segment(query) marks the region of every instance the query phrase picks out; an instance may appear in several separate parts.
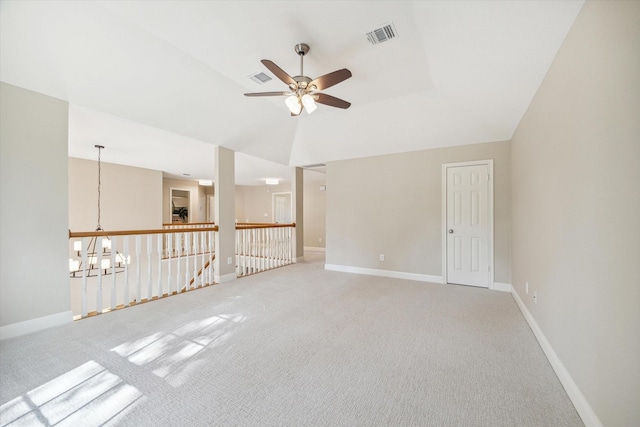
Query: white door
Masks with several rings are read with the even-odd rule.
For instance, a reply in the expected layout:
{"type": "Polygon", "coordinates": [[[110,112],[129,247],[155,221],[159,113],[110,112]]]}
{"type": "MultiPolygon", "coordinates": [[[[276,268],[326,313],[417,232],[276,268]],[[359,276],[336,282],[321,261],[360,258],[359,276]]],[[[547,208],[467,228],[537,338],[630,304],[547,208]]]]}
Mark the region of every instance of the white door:
{"type": "Polygon", "coordinates": [[[446,167],[446,252],[447,282],[457,284],[485,287],[489,287],[490,279],[490,212],[488,200],[490,182],[489,165],[483,164],[466,166],[446,167]]]}
{"type": "Polygon", "coordinates": [[[273,209],[274,223],[287,224],[291,223],[291,193],[273,193],[273,209]]]}

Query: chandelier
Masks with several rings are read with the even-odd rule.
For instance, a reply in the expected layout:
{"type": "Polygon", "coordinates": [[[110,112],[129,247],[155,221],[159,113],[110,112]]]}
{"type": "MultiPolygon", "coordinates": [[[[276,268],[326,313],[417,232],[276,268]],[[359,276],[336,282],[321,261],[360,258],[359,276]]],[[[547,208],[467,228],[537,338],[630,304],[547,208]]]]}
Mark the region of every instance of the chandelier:
{"type": "MultiPolygon", "coordinates": [[[[108,236],[102,237],[100,247],[96,248],[100,239],[96,236],[92,236],[87,246],[86,261],[86,277],[92,277],[100,275],[107,275],[113,272],[118,273],[124,271],[125,265],[130,263],[130,256],[125,257],[117,251],[115,253],[115,263],[113,267],[111,263],[112,254],[111,250],[112,242],[108,236]]],[[[83,276],[83,268],[84,257],[82,245],[83,239],[73,241],[73,249],[76,253],[77,259],[69,258],[69,266],[70,276],[74,278],[83,276]]],[[[101,194],[101,151],[105,147],[101,145],[94,145],[98,150],[98,177],[97,218],[97,223],[96,232],[105,232],[100,224],[101,214],[100,204],[101,194]]]]}

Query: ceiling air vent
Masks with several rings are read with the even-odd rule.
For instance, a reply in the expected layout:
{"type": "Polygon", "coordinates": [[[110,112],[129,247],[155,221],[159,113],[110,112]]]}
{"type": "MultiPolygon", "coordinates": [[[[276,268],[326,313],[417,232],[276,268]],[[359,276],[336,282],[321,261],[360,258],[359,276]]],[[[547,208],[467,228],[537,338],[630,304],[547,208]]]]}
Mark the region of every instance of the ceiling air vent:
{"type": "Polygon", "coordinates": [[[269,81],[273,79],[263,72],[258,72],[248,76],[252,81],[253,81],[261,85],[268,82],[269,81]]]}
{"type": "Polygon", "coordinates": [[[306,165],[302,166],[302,168],[307,169],[309,169],[322,168],[326,166],[326,164],[319,163],[317,164],[306,165]]]}
{"type": "Polygon", "coordinates": [[[373,30],[367,33],[366,34],[368,41],[373,45],[375,45],[392,39],[398,37],[397,31],[393,22],[385,24],[379,28],[373,30]]]}

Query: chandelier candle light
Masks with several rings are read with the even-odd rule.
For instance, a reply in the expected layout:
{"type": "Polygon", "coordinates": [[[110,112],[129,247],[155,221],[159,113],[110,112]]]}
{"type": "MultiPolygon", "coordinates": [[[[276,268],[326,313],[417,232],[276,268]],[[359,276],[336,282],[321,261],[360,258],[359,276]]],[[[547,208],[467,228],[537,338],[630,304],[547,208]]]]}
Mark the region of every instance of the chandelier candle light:
{"type": "MultiPolygon", "coordinates": [[[[86,271],[86,277],[92,277],[100,275],[107,275],[113,272],[118,273],[124,271],[124,264],[130,264],[130,256],[125,257],[120,253],[116,251],[113,257],[111,252],[112,242],[108,236],[92,236],[84,254],[82,245],[83,239],[73,241],[73,249],[79,259],[69,258],[69,268],[71,277],[82,277],[84,273],[78,276],[75,274],[86,271]],[[83,259],[86,263],[87,269],[83,268],[83,259]],[[112,268],[111,259],[114,258],[114,265],[112,268]]],[[[101,198],[101,151],[105,147],[101,145],[95,145],[98,150],[98,187],[97,210],[97,223],[96,232],[102,232],[104,231],[100,224],[101,214],[100,200],[101,198]]]]}

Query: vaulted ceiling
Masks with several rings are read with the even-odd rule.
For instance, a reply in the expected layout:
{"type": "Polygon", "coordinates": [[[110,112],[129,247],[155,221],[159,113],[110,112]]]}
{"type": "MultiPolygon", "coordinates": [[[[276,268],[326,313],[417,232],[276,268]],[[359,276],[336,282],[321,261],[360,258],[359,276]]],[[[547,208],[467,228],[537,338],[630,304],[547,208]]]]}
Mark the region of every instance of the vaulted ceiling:
{"type": "Polygon", "coordinates": [[[239,153],[240,183],[257,184],[264,175],[286,175],[288,168],[343,159],[510,139],[584,2],[581,1],[93,1],[0,1],[0,80],[70,102],[70,156],[94,159],[96,142],[107,146],[102,160],[155,169],[176,175],[187,172],[198,178],[213,178],[213,146],[220,145],[239,153]],[[304,74],[312,78],[343,68],[351,70],[353,77],[324,91],[352,103],[347,111],[322,105],[313,113],[291,118],[282,97],[252,98],[242,96],[245,92],[282,91],[288,88],[259,62],[269,58],[291,75],[299,74],[299,59],[293,47],[302,41],[312,47],[304,62],[304,74]],[[365,34],[386,24],[395,26],[397,38],[373,45],[365,34]],[[261,71],[274,79],[260,86],[247,76],[261,71]]]}

